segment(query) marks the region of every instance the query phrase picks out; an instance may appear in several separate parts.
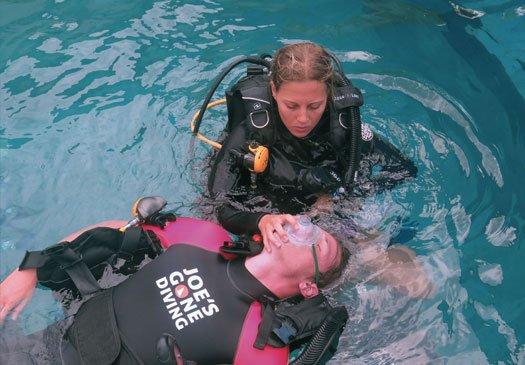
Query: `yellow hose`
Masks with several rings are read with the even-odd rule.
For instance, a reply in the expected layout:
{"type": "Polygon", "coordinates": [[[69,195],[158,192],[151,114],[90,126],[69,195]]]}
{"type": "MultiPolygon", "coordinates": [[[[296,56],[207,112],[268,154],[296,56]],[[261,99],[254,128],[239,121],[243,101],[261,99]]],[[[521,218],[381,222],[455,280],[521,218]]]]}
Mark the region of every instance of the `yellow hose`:
{"type": "MultiPolygon", "coordinates": [[[[209,144],[215,148],[219,150],[222,146],[222,145],[205,137],[199,133],[197,133],[197,138],[209,144]]],[[[212,102],[207,105],[206,110],[215,106],[226,103],[226,99],[224,98],[219,100],[212,102]]],[[[195,129],[195,125],[194,124],[196,119],[199,115],[200,114],[200,110],[194,114],[194,115],[191,121],[191,127],[192,133],[195,129]]]]}

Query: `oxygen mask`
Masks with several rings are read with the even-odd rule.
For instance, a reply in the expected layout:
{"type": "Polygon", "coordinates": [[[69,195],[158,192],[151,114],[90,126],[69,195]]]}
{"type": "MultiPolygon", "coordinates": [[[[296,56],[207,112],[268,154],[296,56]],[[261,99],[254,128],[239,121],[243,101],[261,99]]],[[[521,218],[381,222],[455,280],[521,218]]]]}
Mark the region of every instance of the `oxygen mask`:
{"type": "Polygon", "coordinates": [[[309,217],[305,215],[300,215],[297,221],[299,227],[296,231],[291,224],[285,224],[283,228],[288,233],[289,243],[300,246],[309,246],[317,244],[321,237],[321,231],[319,227],[312,223],[309,217]]]}

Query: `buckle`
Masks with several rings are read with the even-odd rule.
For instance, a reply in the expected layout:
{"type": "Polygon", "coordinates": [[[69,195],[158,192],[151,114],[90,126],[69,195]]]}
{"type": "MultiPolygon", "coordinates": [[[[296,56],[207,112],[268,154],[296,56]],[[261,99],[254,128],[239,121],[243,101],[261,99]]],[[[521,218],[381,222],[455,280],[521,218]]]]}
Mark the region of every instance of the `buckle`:
{"type": "Polygon", "coordinates": [[[288,344],[297,334],[297,329],[295,325],[289,319],[285,319],[281,324],[282,325],[278,328],[274,328],[272,332],[285,344],[288,344]]]}
{"type": "Polygon", "coordinates": [[[263,110],[254,111],[249,114],[249,118],[253,126],[258,129],[261,129],[265,127],[269,124],[269,115],[267,110],[263,108],[263,110]],[[261,123],[257,124],[256,118],[259,119],[259,116],[263,116],[261,120],[257,120],[261,123]]]}

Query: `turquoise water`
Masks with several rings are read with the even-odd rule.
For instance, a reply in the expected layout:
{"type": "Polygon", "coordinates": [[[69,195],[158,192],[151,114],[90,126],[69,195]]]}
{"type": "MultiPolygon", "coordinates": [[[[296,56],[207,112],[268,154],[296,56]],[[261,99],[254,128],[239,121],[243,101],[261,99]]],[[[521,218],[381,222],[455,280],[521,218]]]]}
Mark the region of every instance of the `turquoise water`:
{"type": "MultiPolygon", "coordinates": [[[[302,2],[294,1],[239,2],[230,0],[208,1],[0,1],[0,279],[17,266],[26,250],[38,249],[79,228],[105,219],[128,218],[132,204],[138,196],[156,194],[165,196],[179,215],[201,214],[195,203],[203,190],[205,159],[211,148],[197,140],[191,154],[189,122],[217,74],[239,56],[272,52],[278,47],[301,39],[319,42],[338,54],[348,75],[364,93],[363,119],[378,133],[401,148],[419,166],[419,178],[390,192],[364,200],[354,218],[365,228],[378,229],[415,250],[436,285],[436,296],[423,301],[409,300],[389,289],[367,285],[347,286],[339,295],[352,315],[341,340],[341,349],[330,364],[525,364],[524,214],[525,94],[525,1],[463,1],[459,5],[472,11],[461,11],[446,1],[351,1],[302,2]]],[[[39,289],[19,322],[27,333],[41,328],[63,314],[49,292],[39,289]]],[[[226,119],[220,108],[208,114],[200,132],[213,138],[218,135],[226,119]]],[[[244,73],[238,67],[228,82],[244,73]]]]}

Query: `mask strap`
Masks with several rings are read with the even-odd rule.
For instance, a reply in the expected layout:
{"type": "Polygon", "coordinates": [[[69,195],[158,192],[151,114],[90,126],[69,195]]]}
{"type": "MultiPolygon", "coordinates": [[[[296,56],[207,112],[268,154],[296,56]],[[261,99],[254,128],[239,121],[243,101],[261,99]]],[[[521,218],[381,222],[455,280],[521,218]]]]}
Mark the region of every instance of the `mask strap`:
{"type": "Polygon", "coordinates": [[[315,244],[312,244],[312,248],[314,260],[315,266],[315,281],[316,285],[319,285],[319,271],[318,260],[316,251],[315,246],[315,244]]]}

